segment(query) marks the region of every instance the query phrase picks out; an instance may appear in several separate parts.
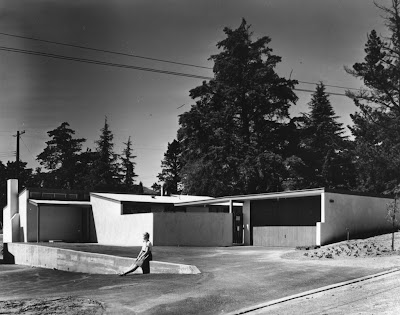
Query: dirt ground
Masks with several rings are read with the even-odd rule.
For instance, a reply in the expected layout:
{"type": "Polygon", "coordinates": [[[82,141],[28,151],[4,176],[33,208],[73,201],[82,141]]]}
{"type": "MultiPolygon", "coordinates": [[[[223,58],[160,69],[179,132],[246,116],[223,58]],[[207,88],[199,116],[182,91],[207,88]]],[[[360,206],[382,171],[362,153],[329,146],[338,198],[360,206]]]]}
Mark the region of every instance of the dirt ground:
{"type": "MultiPolygon", "coordinates": [[[[32,275],[33,282],[27,278],[30,271],[21,266],[3,265],[2,270],[5,276],[9,270],[10,283],[16,280],[17,273],[28,286],[24,290],[35,292],[38,281],[42,281],[43,292],[13,299],[0,301],[0,314],[73,314],[109,314],[110,306],[114,301],[107,292],[111,290],[120,304],[131,310],[130,314],[177,314],[181,312],[196,314],[196,309],[204,314],[224,313],[221,305],[238,310],[243,302],[255,304],[260,303],[260,298],[268,300],[296,293],[300,285],[305,290],[326,285],[331,281],[337,282],[362,275],[371,273],[371,268],[376,268],[377,272],[382,269],[399,266],[400,233],[396,233],[395,238],[396,252],[390,250],[391,234],[364,239],[347,241],[311,249],[271,251],[266,256],[261,248],[238,248],[216,249],[212,252],[208,249],[185,249],[190,255],[174,256],[183,262],[195,264],[204,271],[201,277],[188,277],[184,280],[177,276],[165,275],[151,275],[145,285],[137,276],[126,279],[80,274],[71,274],[65,282],[53,280],[56,272],[35,270],[32,275]],[[139,306],[132,307],[130,288],[135,288],[138,299],[146,299],[147,291],[159,298],[150,298],[149,303],[162,304],[151,309],[145,308],[141,310],[139,306]],[[252,253],[254,261],[253,270],[242,270],[246,260],[238,260],[229,266],[230,260],[252,253]],[[188,292],[188,298],[184,300],[184,304],[177,304],[176,308],[171,308],[170,302],[174,296],[177,302],[182,294],[175,291],[171,285],[180,287],[188,292]],[[206,300],[194,298],[189,291],[197,287],[202,292],[210,291],[206,300]],[[83,295],[79,295],[80,283],[90,284],[83,295]],[[237,301],[232,296],[232,285],[236,287],[237,301]],[[62,296],[56,294],[58,284],[63,292],[62,296]],[[356,276],[354,265],[361,268],[356,276]],[[234,278],[226,277],[226,273],[235,274],[234,278]],[[211,310],[204,302],[214,305],[211,310]],[[68,291],[76,284],[76,291],[68,291]],[[213,266],[210,259],[217,259],[213,266]],[[104,287],[104,281],[108,282],[108,286],[104,287]],[[208,296],[213,296],[216,300],[211,300],[208,296]],[[266,292],[272,289],[277,292],[266,292]],[[156,299],[164,300],[156,303],[156,299]],[[243,280],[236,280],[237,276],[243,280]],[[331,277],[338,277],[334,281],[331,277]],[[100,285],[96,283],[98,277],[100,285]],[[26,276],[21,275],[26,271],[26,276]],[[171,282],[170,286],[165,282],[171,282]]],[[[170,249],[159,248],[159,257],[166,255],[161,250],[170,251],[170,249]]],[[[23,292],[21,288],[15,288],[15,293],[23,292]]]]}
{"type": "Polygon", "coordinates": [[[70,297],[45,298],[39,299],[34,299],[11,301],[0,302],[0,314],[23,314],[27,315],[46,314],[63,314],[76,315],[80,314],[91,315],[99,315],[104,314],[104,306],[98,301],[86,298],[79,298],[70,296],[70,297]]]}
{"type": "Polygon", "coordinates": [[[394,235],[394,251],[391,250],[392,233],[363,239],[358,239],[340,242],[320,247],[321,248],[302,248],[284,255],[283,258],[289,259],[306,260],[315,260],[334,259],[338,260],[349,259],[360,261],[361,258],[369,258],[393,256],[400,256],[400,232],[396,232],[394,235]]]}

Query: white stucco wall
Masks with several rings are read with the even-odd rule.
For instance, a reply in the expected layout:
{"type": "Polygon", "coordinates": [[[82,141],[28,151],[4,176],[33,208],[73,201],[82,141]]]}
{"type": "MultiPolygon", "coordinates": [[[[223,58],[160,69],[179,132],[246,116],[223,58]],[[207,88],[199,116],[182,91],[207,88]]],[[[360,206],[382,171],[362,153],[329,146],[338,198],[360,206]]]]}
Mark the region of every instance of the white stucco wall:
{"type": "Polygon", "coordinates": [[[179,245],[190,246],[232,246],[232,214],[224,213],[156,213],[154,216],[154,245],[171,245],[175,246],[179,245]]]}
{"type": "Polygon", "coordinates": [[[12,240],[12,236],[11,223],[9,207],[7,206],[6,205],[3,209],[3,242],[6,243],[10,243],[12,240]]]}
{"type": "Polygon", "coordinates": [[[143,239],[143,233],[146,232],[150,233],[150,241],[153,241],[153,213],[130,214],[122,215],[121,216],[122,208],[121,202],[108,200],[91,195],[91,200],[95,229],[98,243],[103,244],[127,246],[141,246],[143,239]]]}
{"type": "Polygon", "coordinates": [[[244,201],[243,206],[243,218],[244,232],[243,230],[244,236],[244,243],[245,245],[249,245],[251,244],[251,240],[250,221],[250,201],[248,200],[249,201],[244,201]]]}
{"type": "Polygon", "coordinates": [[[10,218],[12,218],[17,212],[18,214],[18,180],[16,179],[8,179],[7,182],[7,204],[9,208],[10,214],[10,218]]]}
{"type": "Polygon", "coordinates": [[[350,239],[366,233],[376,234],[391,230],[391,223],[387,221],[386,214],[387,214],[386,205],[394,199],[372,197],[341,194],[325,192],[325,222],[320,224],[320,229],[321,245],[341,240],[347,239],[347,228],[349,229],[350,239]]]}
{"type": "Polygon", "coordinates": [[[22,242],[26,242],[27,240],[27,206],[28,208],[27,201],[29,196],[29,192],[28,190],[24,190],[19,196],[19,200],[18,204],[19,204],[20,224],[20,228],[19,241],[22,242]]]}
{"type": "Polygon", "coordinates": [[[7,206],[3,210],[3,242],[7,243],[15,241],[18,241],[19,237],[19,226],[20,220],[18,212],[18,180],[14,179],[7,179],[7,206]]]}

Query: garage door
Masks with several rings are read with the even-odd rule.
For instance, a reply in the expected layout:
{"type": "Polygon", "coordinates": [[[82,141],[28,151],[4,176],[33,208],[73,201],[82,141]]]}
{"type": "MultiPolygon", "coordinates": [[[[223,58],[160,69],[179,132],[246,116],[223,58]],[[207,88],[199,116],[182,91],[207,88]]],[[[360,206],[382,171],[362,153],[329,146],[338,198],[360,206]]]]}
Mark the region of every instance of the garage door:
{"type": "Polygon", "coordinates": [[[253,245],[258,246],[268,246],[285,247],[308,246],[316,245],[316,226],[263,226],[261,227],[253,227],[253,245]]]}

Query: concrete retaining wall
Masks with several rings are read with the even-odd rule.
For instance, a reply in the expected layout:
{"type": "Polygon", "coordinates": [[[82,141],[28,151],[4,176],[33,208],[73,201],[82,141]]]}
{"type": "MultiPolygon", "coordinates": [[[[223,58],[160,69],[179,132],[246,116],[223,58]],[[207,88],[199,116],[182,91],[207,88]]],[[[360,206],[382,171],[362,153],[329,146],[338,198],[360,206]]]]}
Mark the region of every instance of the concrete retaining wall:
{"type": "MultiPolygon", "coordinates": [[[[7,243],[8,252],[7,256],[13,259],[15,264],[61,270],[65,271],[78,272],[96,274],[115,274],[119,272],[124,271],[135,261],[131,258],[122,257],[93,253],[83,252],[65,249],[20,243],[7,243]]],[[[196,266],[170,263],[166,262],[151,261],[151,273],[180,274],[199,274],[200,272],[196,266]]],[[[134,273],[143,273],[139,267],[134,273]]]]}

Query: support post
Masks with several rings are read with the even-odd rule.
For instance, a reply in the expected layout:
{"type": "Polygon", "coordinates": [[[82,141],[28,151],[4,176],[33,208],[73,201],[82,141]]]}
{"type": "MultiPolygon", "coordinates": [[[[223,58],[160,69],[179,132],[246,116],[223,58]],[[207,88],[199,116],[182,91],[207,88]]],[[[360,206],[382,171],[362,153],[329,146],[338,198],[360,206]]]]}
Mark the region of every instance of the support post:
{"type": "Polygon", "coordinates": [[[229,201],[229,213],[233,213],[233,201],[231,198],[229,201]]]}

